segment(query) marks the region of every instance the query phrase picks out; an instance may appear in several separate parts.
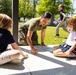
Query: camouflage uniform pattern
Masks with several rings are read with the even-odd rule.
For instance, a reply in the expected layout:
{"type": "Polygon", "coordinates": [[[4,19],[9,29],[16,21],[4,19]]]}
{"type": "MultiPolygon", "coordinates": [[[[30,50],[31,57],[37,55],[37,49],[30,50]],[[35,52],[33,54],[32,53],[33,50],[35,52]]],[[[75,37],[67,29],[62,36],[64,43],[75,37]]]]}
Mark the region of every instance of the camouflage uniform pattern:
{"type": "MultiPolygon", "coordinates": [[[[26,38],[28,30],[26,27],[21,27],[19,31],[18,32],[18,44],[20,45],[24,45],[22,46],[27,45],[28,45],[27,40],[26,42],[26,38]]],[[[31,39],[33,44],[34,45],[38,45],[38,36],[36,32],[37,31],[34,31],[31,39]]]]}

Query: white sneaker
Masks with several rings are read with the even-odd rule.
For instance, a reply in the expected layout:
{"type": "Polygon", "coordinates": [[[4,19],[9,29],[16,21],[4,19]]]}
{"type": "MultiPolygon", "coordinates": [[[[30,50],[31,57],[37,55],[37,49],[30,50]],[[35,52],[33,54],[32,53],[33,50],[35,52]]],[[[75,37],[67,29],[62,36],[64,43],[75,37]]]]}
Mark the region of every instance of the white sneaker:
{"type": "Polygon", "coordinates": [[[21,63],[21,59],[17,59],[10,61],[10,63],[18,64],[21,63]]]}

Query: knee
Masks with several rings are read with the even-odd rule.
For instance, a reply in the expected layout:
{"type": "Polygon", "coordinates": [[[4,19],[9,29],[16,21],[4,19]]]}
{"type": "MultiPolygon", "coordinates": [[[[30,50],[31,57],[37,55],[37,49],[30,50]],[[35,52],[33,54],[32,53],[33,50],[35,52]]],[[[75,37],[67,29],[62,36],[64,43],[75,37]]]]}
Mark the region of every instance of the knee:
{"type": "Polygon", "coordinates": [[[10,55],[10,58],[13,59],[18,59],[20,56],[20,52],[16,52],[16,53],[10,55]]]}
{"type": "Polygon", "coordinates": [[[16,54],[15,53],[16,58],[19,58],[20,54],[20,52],[16,54]]]}
{"type": "Polygon", "coordinates": [[[18,50],[16,50],[15,56],[18,58],[20,55],[20,51],[18,50]]]}

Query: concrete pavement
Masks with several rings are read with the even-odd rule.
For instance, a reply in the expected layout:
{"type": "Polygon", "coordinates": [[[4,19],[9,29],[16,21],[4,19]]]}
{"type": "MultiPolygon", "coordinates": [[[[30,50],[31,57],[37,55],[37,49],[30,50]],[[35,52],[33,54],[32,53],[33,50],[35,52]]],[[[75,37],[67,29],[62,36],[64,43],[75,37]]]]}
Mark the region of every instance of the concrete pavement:
{"type": "Polygon", "coordinates": [[[18,64],[12,64],[10,63],[0,66],[0,75],[76,75],[76,59],[72,59],[64,58],[54,57],[52,53],[52,49],[53,45],[50,45],[46,46],[35,46],[38,50],[39,54],[38,55],[34,55],[32,54],[29,46],[21,46],[21,49],[26,52],[29,56],[29,58],[24,60],[22,63],[18,64]]]}

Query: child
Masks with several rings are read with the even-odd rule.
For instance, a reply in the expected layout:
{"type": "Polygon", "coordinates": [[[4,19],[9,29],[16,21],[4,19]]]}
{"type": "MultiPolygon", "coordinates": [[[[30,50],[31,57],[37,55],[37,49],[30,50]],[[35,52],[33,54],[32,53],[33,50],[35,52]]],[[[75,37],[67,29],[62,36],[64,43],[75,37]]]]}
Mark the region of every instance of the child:
{"type": "Polygon", "coordinates": [[[68,28],[70,29],[69,32],[70,32],[68,37],[65,43],[61,45],[57,46],[56,45],[53,49],[53,52],[54,56],[65,57],[76,57],[76,15],[72,16],[70,19],[69,17],[68,24],[68,28]]]}
{"type": "Polygon", "coordinates": [[[27,56],[29,56],[24,54],[16,43],[13,37],[10,32],[10,30],[13,24],[13,22],[11,18],[5,14],[0,14],[0,65],[7,63],[8,62],[12,62],[10,61],[14,62],[13,61],[15,62],[15,60],[17,64],[18,63],[22,62],[21,61],[19,58],[21,54],[23,57],[23,58],[27,58],[27,56]],[[7,48],[8,46],[8,50],[7,48]],[[18,59],[18,62],[17,61],[18,59]]]}
{"type": "Polygon", "coordinates": [[[62,4],[61,3],[58,7],[58,9],[60,13],[60,18],[58,20],[58,25],[56,27],[56,32],[55,36],[59,36],[59,28],[62,27],[63,29],[63,30],[67,31],[66,22],[66,16],[63,10],[64,9],[64,5],[62,4]]]}

